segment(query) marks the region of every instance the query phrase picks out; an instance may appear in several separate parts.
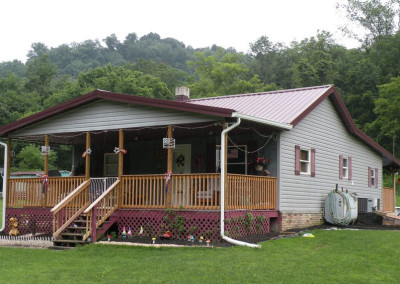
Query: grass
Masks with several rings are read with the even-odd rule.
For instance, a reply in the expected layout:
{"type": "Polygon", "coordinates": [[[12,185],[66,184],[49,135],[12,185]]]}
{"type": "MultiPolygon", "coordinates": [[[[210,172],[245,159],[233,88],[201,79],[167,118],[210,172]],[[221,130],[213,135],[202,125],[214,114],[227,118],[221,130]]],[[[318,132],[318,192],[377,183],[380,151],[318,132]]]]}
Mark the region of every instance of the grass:
{"type": "Polygon", "coordinates": [[[1,283],[397,283],[400,273],[397,261],[400,257],[398,246],[400,231],[332,231],[317,230],[312,232],[316,238],[287,238],[262,243],[262,249],[252,249],[244,247],[217,248],[213,249],[199,248],[154,248],[96,245],[91,245],[67,251],[58,251],[35,249],[9,248],[0,248],[1,283]]]}

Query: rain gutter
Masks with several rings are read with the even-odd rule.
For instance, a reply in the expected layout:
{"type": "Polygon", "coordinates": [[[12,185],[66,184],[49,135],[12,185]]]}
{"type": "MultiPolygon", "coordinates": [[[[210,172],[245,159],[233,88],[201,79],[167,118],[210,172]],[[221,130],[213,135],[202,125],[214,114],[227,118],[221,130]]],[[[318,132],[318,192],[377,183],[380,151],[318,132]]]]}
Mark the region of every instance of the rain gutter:
{"type": "Polygon", "coordinates": [[[239,125],[241,121],[241,117],[238,117],[237,121],[232,125],[221,132],[221,159],[220,157],[221,165],[221,192],[220,196],[221,204],[220,209],[221,207],[220,218],[220,230],[222,239],[232,244],[242,246],[246,246],[254,248],[261,248],[260,245],[244,242],[230,238],[225,236],[224,227],[225,225],[224,220],[225,219],[224,212],[225,208],[224,207],[224,201],[225,183],[226,183],[225,179],[226,175],[225,158],[226,148],[225,139],[225,135],[230,131],[239,125]]]}
{"type": "Polygon", "coordinates": [[[293,127],[293,125],[284,123],[282,123],[271,120],[260,118],[244,114],[238,112],[234,112],[233,114],[232,112],[232,117],[235,117],[250,121],[264,124],[268,125],[282,129],[287,130],[291,130],[293,127]]]}

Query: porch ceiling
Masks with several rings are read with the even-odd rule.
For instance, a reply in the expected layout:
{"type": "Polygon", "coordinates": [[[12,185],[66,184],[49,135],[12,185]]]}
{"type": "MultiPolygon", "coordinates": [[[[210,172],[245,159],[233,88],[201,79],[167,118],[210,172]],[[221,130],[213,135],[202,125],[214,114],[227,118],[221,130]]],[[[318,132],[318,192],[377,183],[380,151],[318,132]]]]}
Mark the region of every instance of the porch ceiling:
{"type": "MultiPolygon", "coordinates": [[[[219,136],[222,130],[222,126],[223,122],[219,121],[209,122],[191,124],[177,125],[173,125],[173,134],[174,138],[185,138],[219,136]]],[[[136,128],[123,129],[125,142],[130,141],[143,141],[160,139],[166,137],[168,125],[154,127],[136,128]]],[[[73,133],[66,133],[48,134],[50,144],[71,145],[85,145],[86,141],[86,132],[77,132],[73,133]]],[[[274,127],[242,120],[240,126],[232,131],[230,135],[241,135],[245,133],[251,135],[257,132],[267,134],[277,130],[274,127]]],[[[94,144],[99,143],[103,144],[108,143],[118,145],[118,130],[103,130],[101,131],[91,131],[91,143],[94,144]]],[[[22,136],[17,138],[17,140],[32,142],[37,142],[44,143],[44,135],[37,135],[33,136],[22,136]]]]}

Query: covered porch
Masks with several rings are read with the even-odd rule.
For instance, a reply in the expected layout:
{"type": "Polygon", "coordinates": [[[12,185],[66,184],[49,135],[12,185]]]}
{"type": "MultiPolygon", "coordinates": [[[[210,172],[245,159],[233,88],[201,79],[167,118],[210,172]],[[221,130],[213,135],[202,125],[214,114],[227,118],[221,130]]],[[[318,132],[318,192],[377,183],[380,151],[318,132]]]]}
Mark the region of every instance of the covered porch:
{"type": "MultiPolygon", "coordinates": [[[[148,234],[158,233],[167,213],[185,214],[188,224],[175,236],[183,237],[196,226],[190,224],[189,220],[200,219],[199,224],[212,223],[195,233],[199,236],[211,231],[214,238],[219,238],[221,217],[233,226],[229,217],[241,219],[248,213],[262,216],[258,219],[263,222],[264,233],[270,229],[270,218],[278,219],[277,204],[277,154],[277,135],[279,128],[257,122],[245,121],[227,134],[226,130],[238,120],[230,117],[231,110],[209,107],[194,106],[196,114],[185,112],[187,104],[172,102],[161,102],[172,105],[173,110],[154,108],[155,101],[121,96],[121,100],[128,100],[133,106],[127,107],[120,102],[105,104],[103,96],[99,102],[95,93],[96,102],[53,118],[53,112],[47,111],[33,125],[31,119],[3,127],[2,134],[7,134],[8,144],[8,168],[6,180],[7,193],[6,197],[7,217],[14,216],[21,219],[21,232],[30,232],[33,223],[39,229],[50,230],[55,238],[59,238],[73,225],[79,224],[85,241],[89,238],[94,241],[116,222],[119,235],[125,226],[130,226],[136,230],[140,227],[148,227],[148,234]],[[44,156],[43,176],[35,178],[10,178],[10,163],[13,140],[32,142],[40,145],[44,156]],[[67,145],[71,147],[71,175],[67,177],[52,176],[49,167],[48,156],[54,145],[67,145]],[[267,157],[268,162],[257,172],[254,162],[260,156],[267,157]],[[99,121],[95,118],[106,116],[105,109],[111,109],[109,118],[99,121]],[[120,111],[125,109],[131,118],[125,118],[120,111]],[[83,118],[77,126],[77,117],[83,118]],[[158,215],[149,221],[148,216],[158,215]],[[225,215],[219,215],[221,208],[225,215]]],[[[254,233],[255,229],[247,232],[254,233]]]]}

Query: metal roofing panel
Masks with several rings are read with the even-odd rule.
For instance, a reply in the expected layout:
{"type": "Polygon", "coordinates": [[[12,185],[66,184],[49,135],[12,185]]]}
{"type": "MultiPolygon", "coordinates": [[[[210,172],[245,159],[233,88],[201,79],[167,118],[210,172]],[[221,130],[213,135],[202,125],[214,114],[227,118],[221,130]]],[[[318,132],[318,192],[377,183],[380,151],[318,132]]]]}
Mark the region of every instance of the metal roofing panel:
{"type": "Polygon", "coordinates": [[[277,91],[258,93],[235,95],[215,97],[210,98],[194,99],[187,102],[190,103],[199,105],[219,107],[232,109],[240,113],[264,119],[275,121],[280,123],[291,124],[294,120],[300,116],[328,90],[333,85],[325,85],[316,87],[293,89],[289,90],[277,91]]]}

